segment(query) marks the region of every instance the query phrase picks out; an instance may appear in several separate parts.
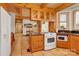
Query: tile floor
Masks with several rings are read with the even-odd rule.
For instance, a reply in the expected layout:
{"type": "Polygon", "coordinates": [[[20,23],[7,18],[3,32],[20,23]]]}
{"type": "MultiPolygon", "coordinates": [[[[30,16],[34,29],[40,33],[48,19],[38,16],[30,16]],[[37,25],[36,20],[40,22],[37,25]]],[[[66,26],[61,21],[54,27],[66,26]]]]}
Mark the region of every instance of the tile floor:
{"type": "Polygon", "coordinates": [[[29,46],[28,44],[29,40],[29,36],[22,36],[22,34],[21,33],[17,33],[16,35],[15,33],[15,40],[16,38],[14,49],[12,52],[12,56],[79,56],[79,54],[77,54],[73,52],[69,51],[71,50],[66,49],[58,48],[46,51],[40,51],[32,53],[31,52],[27,52],[27,50],[29,46]]]}

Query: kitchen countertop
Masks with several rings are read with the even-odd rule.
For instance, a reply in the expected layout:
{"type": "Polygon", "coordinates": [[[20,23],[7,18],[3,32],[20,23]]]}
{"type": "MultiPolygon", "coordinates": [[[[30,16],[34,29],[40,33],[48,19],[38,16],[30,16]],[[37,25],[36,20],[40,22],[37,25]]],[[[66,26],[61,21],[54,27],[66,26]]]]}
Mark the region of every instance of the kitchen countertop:
{"type": "Polygon", "coordinates": [[[70,35],[79,36],[79,34],[74,34],[70,33],[70,35]]]}
{"type": "Polygon", "coordinates": [[[69,33],[57,33],[57,35],[69,35],[69,33]]]}
{"type": "Polygon", "coordinates": [[[32,34],[32,36],[36,36],[43,35],[45,34],[32,34]]]}
{"type": "Polygon", "coordinates": [[[57,35],[74,35],[79,36],[79,34],[73,33],[57,33],[57,35]]]}
{"type": "MultiPolygon", "coordinates": [[[[45,34],[31,34],[31,35],[32,36],[36,36],[43,35],[45,34]]],[[[25,36],[30,36],[28,35],[22,35],[25,36]]]]}

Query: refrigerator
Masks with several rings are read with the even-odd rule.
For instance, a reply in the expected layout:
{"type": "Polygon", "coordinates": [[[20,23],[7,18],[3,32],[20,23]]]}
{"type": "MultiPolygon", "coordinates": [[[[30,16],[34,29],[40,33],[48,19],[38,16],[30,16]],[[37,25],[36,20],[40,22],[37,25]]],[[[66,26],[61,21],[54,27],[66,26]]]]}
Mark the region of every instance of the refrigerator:
{"type": "Polygon", "coordinates": [[[8,13],[4,8],[0,7],[0,56],[9,56],[11,52],[11,17],[8,13]]]}

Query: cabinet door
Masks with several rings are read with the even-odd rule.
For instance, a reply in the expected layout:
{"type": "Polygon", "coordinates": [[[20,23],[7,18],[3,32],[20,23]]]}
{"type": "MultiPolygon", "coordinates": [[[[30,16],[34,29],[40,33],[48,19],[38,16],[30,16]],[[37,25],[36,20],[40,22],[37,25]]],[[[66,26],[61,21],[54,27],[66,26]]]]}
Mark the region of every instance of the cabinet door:
{"type": "Polygon", "coordinates": [[[21,16],[22,15],[21,11],[22,13],[21,8],[15,8],[16,12],[16,16],[21,16]]]}
{"type": "Polygon", "coordinates": [[[39,37],[38,44],[38,49],[41,50],[43,49],[44,45],[43,36],[39,36],[38,39],[39,37]]]}
{"type": "Polygon", "coordinates": [[[32,36],[31,39],[31,52],[39,51],[43,49],[43,36],[32,36]]]}
{"type": "Polygon", "coordinates": [[[53,12],[50,12],[50,20],[55,21],[54,14],[53,12]]]}
{"type": "Polygon", "coordinates": [[[79,53],[79,37],[77,37],[76,42],[76,52],[79,53]]]}
{"type": "Polygon", "coordinates": [[[33,52],[37,51],[38,47],[38,41],[37,36],[32,36],[31,39],[31,51],[33,52]]]}
{"type": "Polygon", "coordinates": [[[34,9],[31,9],[31,19],[34,20],[38,20],[38,10],[34,9]]]}
{"type": "Polygon", "coordinates": [[[40,20],[44,20],[45,18],[45,12],[41,10],[39,10],[39,18],[40,20]]]}
{"type": "Polygon", "coordinates": [[[71,36],[70,39],[70,46],[72,51],[76,52],[76,37],[75,36],[71,36]]]}
{"type": "Polygon", "coordinates": [[[30,8],[22,8],[22,16],[24,16],[29,18],[30,16],[30,8]]]}
{"type": "Polygon", "coordinates": [[[55,31],[54,26],[54,22],[49,22],[49,30],[50,32],[54,32],[55,31]]]}
{"type": "Polygon", "coordinates": [[[46,12],[46,20],[50,20],[50,13],[48,12],[46,12]]]}

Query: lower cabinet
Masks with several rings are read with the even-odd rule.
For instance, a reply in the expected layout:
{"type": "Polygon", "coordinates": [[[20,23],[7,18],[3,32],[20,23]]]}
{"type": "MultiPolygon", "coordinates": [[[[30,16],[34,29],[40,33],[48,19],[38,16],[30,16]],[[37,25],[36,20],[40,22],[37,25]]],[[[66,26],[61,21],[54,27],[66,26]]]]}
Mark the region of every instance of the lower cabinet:
{"type": "Polygon", "coordinates": [[[67,38],[65,36],[61,36],[62,38],[57,38],[57,46],[58,48],[65,48],[65,49],[69,49],[70,47],[69,43],[70,43],[70,40],[69,40],[69,35],[67,35],[67,38]],[[63,39],[62,39],[63,38],[63,39]]]}
{"type": "Polygon", "coordinates": [[[31,36],[30,44],[32,45],[30,45],[31,51],[32,52],[43,50],[44,42],[44,40],[43,35],[35,35],[31,36]]]}
{"type": "Polygon", "coordinates": [[[78,53],[79,53],[79,35],[70,35],[70,50],[75,52],[78,53]]]}
{"type": "Polygon", "coordinates": [[[61,41],[57,41],[57,47],[60,48],[67,48],[68,50],[69,46],[69,42],[61,41]]]}

